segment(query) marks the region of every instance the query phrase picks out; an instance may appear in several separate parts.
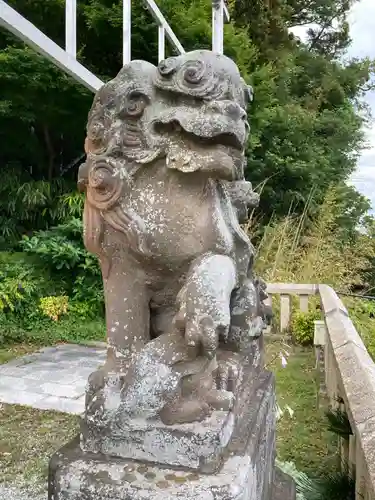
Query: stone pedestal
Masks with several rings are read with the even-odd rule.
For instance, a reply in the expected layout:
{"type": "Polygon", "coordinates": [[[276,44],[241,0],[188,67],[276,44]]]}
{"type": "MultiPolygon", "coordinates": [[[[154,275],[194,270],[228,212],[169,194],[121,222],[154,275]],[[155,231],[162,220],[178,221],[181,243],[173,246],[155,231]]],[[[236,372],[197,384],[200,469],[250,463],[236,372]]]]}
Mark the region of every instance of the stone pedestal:
{"type": "MultiPolygon", "coordinates": [[[[169,429],[169,436],[175,436],[175,445],[169,441],[155,441],[156,456],[148,455],[149,460],[139,460],[111,457],[107,454],[83,451],[78,438],[57,452],[50,461],[49,500],[109,500],[184,499],[207,500],[292,500],[292,496],[282,497],[287,489],[280,475],[275,476],[274,458],[275,454],[275,407],[273,374],[264,372],[251,379],[248,376],[234,409],[223,419],[222,411],[201,423],[189,424],[191,436],[184,444],[184,432],[179,435],[176,429],[169,429]],[[202,432],[203,427],[209,437],[218,432],[216,441],[212,439],[206,448],[202,444],[205,438],[202,432]],[[216,422],[226,422],[226,431],[219,433],[216,425],[210,426],[216,422]],[[215,464],[215,472],[203,472],[205,464],[215,464]],[[203,438],[200,447],[194,445],[194,436],[203,438]],[[171,464],[166,465],[169,447],[171,464]],[[163,463],[155,463],[158,456],[163,463]],[[179,462],[184,465],[174,465],[179,462]]],[[[146,449],[139,434],[138,449],[146,449]]],[[[154,432],[162,434],[160,429],[154,432]]]]}

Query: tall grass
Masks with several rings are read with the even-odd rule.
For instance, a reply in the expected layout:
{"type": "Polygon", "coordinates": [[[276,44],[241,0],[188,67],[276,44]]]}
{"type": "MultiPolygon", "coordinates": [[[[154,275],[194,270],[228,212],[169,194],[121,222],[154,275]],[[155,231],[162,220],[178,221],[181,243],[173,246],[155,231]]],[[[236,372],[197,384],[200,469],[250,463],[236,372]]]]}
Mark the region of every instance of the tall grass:
{"type": "MultiPolygon", "coordinates": [[[[367,235],[358,233],[358,237],[354,239],[344,238],[342,229],[337,223],[339,209],[335,190],[330,190],[313,223],[308,217],[310,199],[306,204],[305,210],[301,216],[296,217],[291,214],[281,220],[272,220],[264,230],[262,238],[257,246],[256,271],[268,282],[303,283],[322,283],[331,285],[337,290],[345,292],[349,291],[353,285],[366,285],[366,276],[363,270],[369,267],[369,258],[374,255],[375,245],[367,235]]],[[[255,229],[254,221],[250,220],[247,229],[251,235],[255,229]]]]}
{"type": "MultiPolygon", "coordinates": [[[[262,238],[257,246],[256,265],[256,272],[268,282],[327,284],[333,287],[337,292],[350,292],[353,286],[361,286],[365,288],[370,288],[367,283],[366,269],[372,269],[370,260],[375,254],[375,240],[370,236],[359,231],[356,238],[345,237],[345,232],[337,222],[340,212],[340,208],[334,188],[328,194],[313,223],[308,218],[310,198],[306,204],[305,210],[301,216],[296,217],[291,214],[281,220],[272,220],[264,230],[262,238]]],[[[357,329],[367,347],[370,354],[375,361],[375,302],[371,302],[361,299],[345,298],[344,302],[357,329]]],[[[253,234],[256,229],[256,225],[252,219],[247,228],[249,234],[253,234]]]]}

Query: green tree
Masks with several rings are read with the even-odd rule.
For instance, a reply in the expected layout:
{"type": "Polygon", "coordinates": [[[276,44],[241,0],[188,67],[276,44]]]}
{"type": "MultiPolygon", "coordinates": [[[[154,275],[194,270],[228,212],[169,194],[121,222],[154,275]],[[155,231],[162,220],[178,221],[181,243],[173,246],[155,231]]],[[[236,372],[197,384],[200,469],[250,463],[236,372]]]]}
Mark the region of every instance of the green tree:
{"type": "MultiPolygon", "coordinates": [[[[291,205],[298,214],[314,191],[311,209],[315,214],[329,186],[343,182],[353,170],[362,144],[361,126],[365,118],[358,99],[367,88],[372,68],[371,61],[339,62],[337,58],[347,46],[349,39],[345,22],[352,0],[231,0],[230,5],[233,22],[225,27],[225,52],[236,60],[244,76],[255,88],[255,99],[249,110],[252,133],[247,149],[248,157],[247,176],[262,192],[260,211],[266,221],[273,214],[281,216],[289,212],[291,205]],[[321,32],[311,33],[306,44],[301,43],[290,34],[289,27],[314,22],[321,32]]],[[[53,213],[53,201],[37,202],[32,211],[21,195],[23,191],[41,190],[43,181],[53,186],[70,164],[75,164],[82,154],[85,126],[92,95],[80,85],[2,29],[0,33],[0,115],[1,165],[8,185],[31,183],[30,188],[8,189],[0,207],[0,216],[20,233],[57,223],[47,213],[53,213]],[[26,223],[20,208],[35,215],[26,223]]],[[[114,77],[122,66],[121,42],[122,38],[122,2],[118,0],[79,0],[78,5],[78,60],[104,80],[114,77]]],[[[211,43],[211,2],[207,0],[181,0],[177,10],[175,0],[160,0],[158,4],[186,49],[209,48],[211,43]]],[[[64,45],[64,0],[9,0],[10,4],[59,44],[64,45]]],[[[157,26],[141,2],[134,2],[132,16],[132,56],[156,62],[157,48],[157,26]]],[[[72,169],[64,174],[66,188],[51,189],[52,199],[71,187],[76,172],[72,169]]],[[[173,50],[167,45],[167,54],[173,50]]]]}

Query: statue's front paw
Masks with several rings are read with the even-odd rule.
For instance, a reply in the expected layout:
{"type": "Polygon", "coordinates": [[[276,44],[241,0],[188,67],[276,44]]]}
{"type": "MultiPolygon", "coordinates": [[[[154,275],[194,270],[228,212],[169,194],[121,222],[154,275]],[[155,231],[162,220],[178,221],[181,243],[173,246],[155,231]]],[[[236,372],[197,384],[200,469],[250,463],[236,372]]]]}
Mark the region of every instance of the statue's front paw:
{"type": "Polygon", "coordinates": [[[212,359],[215,355],[218,347],[219,337],[227,338],[230,325],[229,313],[228,315],[228,319],[224,321],[214,321],[210,315],[201,315],[197,313],[186,314],[186,312],[182,311],[175,318],[175,326],[179,329],[184,332],[185,339],[188,345],[192,347],[197,347],[202,349],[204,354],[208,359],[212,359]]]}

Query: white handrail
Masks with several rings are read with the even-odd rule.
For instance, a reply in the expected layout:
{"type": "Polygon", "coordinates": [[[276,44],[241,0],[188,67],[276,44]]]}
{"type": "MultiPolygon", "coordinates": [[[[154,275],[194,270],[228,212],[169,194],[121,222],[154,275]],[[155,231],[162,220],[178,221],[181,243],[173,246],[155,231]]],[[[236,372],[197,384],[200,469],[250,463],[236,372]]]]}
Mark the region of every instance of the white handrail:
{"type": "MultiPolygon", "coordinates": [[[[158,25],[164,28],[166,35],[173,46],[179,54],[183,54],[186,52],[171,28],[165,19],[159,8],[154,0],[145,0],[147,6],[151,14],[154,18],[158,25]]],[[[175,6],[178,7],[178,5],[175,6]]]]}
{"type": "Polygon", "coordinates": [[[213,0],[212,5],[212,51],[219,54],[223,54],[223,38],[224,16],[224,0],[213,0]]]}
{"type": "MultiPolygon", "coordinates": [[[[65,0],[65,50],[44,34],[35,26],[7,4],[4,0],[0,0],[0,24],[26,43],[32,47],[89,89],[95,93],[104,83],[76,60],[77,48],[77,0],[65,0]]],[[[165,58],[165,37],[167,37],[172,46],[178,54],[185,54],[184,48],[171,28],[154,0],[143,0],[158,26],[158,62],[165,58]]],[[[212,51],[223,54],[223,25],[225,21],[229,21],[229,13],[224,0],[212,0],[212,51]]],[[[124,65],[131,61],[131,0],[123,0],[123,37],[122,44],[124,65]]]]}
{"type": "Polygon", "coordinates": [[[158,29],[158,62],[159,62],[165,59],[165,29],[163,26],[159,26],[158,29]]]}
{"type": "Polygon", "coordinates": [[[66,42],[65,49],[68,54],[76,59],[77,36],[76,35],[76,10],[77,12],[76,0],[66,0],[65,7],[65,38],[66,42]]]}
{"type": "Polygon", "coordinates": [[[78,62],[78,61],[59,46],[4,1],[0,0],[0,24],[26,43],[32,47],[89,89],[95,93],[104,83],[87,69],[78,62]]]}
{"type": "Polygon", "coordinates": [[[123,65],[128,64],[131,60],[131,0],[123,0],[123,65]]]}

